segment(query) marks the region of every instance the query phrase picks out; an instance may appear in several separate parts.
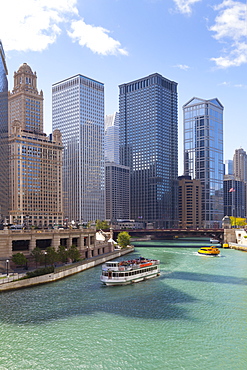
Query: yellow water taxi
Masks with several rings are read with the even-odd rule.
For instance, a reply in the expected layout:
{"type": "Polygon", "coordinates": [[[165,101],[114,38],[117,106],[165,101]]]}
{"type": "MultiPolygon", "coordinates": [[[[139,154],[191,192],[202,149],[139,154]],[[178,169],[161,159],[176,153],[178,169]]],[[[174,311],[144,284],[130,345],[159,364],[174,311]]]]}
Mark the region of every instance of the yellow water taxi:
{"type": "Polygon", "coordinates": [[[198,250],[199,255],[200,254],[209,255],[213,255],[215,256],[220,254],[220,250],[214,246],[210,246],[212,247],[203,247],[198,250]]]}

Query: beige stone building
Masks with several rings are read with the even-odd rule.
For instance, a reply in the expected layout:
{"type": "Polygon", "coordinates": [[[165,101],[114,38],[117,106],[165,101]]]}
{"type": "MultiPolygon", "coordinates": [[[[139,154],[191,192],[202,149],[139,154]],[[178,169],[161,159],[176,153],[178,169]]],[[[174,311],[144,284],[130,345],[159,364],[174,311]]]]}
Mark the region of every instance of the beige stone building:
{"type": "Polygon", "coordinates": [[[179,224],[181,228],[190,228],[194,229],[203,227],[202,226],[202,186],[200,180],[192,180],[190,176],[181,176],[177,179],[179,179],[179,193],[178,197],[179,209],[179,224]]]}
{"type": "Polygon", "coordinates": [[[43,227],[47,227],[63,223],[62,182],[62,140],[60,130],[55,130],[52,135],[48,136],[43,132],[43,91],[38,92],[36,71],[33,73],[30,67],[25,63],[20,66],[18,71],[14,73],[14,86],[8,97],[9,107],[8,115],[9,119],[8,126],[9,136],[10,180],[10,200],[9,223],[13,224],[43,227]]]}

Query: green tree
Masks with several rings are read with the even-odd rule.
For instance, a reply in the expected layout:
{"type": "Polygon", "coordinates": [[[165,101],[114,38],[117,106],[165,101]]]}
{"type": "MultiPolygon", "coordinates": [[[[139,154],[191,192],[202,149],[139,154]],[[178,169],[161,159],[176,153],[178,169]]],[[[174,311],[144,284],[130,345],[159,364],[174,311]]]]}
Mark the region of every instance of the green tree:
{"type": "Polygon", "coordinates": [[[103,221],[97,220],[96,223],[96,230],[100,230],[100,229],[104,230],[109,229],[109,225],[107,221],[103,221]]]}
{"type": "Polygon", "coordinates": [[[16,264],[15,265],[21,266],[25,266],[27,263],[27,259],[24,255],[23,253],[17,253],[12,256],[12,262],[16,264]]]}
{"type": "Polygon", "coordinates": [[[117,242],[122,248],[127,247],[130,243],[130,241],[131,237],[128,232],[123,232],[119,233],[117,238],[117,242]]]}
{"type": "Polygon", "coordinates": [[[61,263],[66,263],[68,258],[68,252],[66,247],[65,246],[61,246],[61,244],[58,248],[57,252],[59,261],[63,262],[61,263]]]}
{"type": "Polygon", "coordinates": [[[34,259],[36,264],[36,268],[37,268],[37,264],[42,262],[43,260],[43,254],[40,248],[37,247],[33,249],[31,253],[31,254],[34,259]]]}
{"type": "Polygon", "coordinates": [[[71,262],[76,262],[80,260],[80,252],[76,246],[74,245],[73,245],[69,248],[68,253],[68,257],[73,261],[71,262]]]}
{"type": "Polygon", "coordinates": [[[48,247],[46,250],[47,254],[46,259],[47,257],[47,262],[48,264],[53,265],[57,260],[58,262],[58,254],[55,249],[54,247],[48,247]]]}

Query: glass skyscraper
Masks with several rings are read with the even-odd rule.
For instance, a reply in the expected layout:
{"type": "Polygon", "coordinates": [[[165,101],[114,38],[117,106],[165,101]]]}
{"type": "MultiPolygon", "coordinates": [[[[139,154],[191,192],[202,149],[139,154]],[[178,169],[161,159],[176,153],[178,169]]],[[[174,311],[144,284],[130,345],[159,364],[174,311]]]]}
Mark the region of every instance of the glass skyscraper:
{"type": "Polygon", "coordinates": [[[104,192],[104,84],[79,74],[72,77],[52,85],[52,115],[53,129],[59,129],[62,134],[62,139],[64,148],[63,165],[63,179],[65,216],[71,221],[95,221],[96,219],[105,220],[104,192]]]}
{"type": "Polygon", "coordinates": [[[218,99],[206,100],[197,98],[193,98],[183,106],[184,120],[184,175],[190,175],[192,179],[196,179],[201,180],[202,186],[202,216],[205,228],[220,227],[223,216],[223,178],[224,174],[223,157],[223,107],[218,99]]]}
{"type": "Polygon", "coordinates": [[[156,73],[146,77],[119,86],[119,115],[120,137],[120,164],[130,167],[130,177],[131,181],[130,192],[130,215],[131,219],[152,223],[156,227],[170,228],[177,225],[178,219],[177,177],[178,165],[178,132],[177,109],[177,83],[169,80],[156,73]]]}
{"type": "Polygon", "coordinates": [[[0,187],[1,191],[0,202],[0,223],[2,223],[8,215],[9,203],[9,170],[8,131],[8,85],[7,74],[8,74],[3,47],[0,40],[0,156],[1,160],[0,171],[0,187]]]}

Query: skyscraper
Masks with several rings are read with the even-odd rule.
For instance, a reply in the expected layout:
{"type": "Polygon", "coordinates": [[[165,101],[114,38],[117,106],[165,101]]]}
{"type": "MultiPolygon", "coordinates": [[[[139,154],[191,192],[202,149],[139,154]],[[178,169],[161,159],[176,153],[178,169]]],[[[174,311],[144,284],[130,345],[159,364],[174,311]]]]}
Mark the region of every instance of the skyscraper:
{"type": "Polygon", "coordinates": [[[40,227],[46,227],[63,223],[62,195],[62,148],[61,135],[58,130],[54,131],[52,136],[47,136],[43,131],[43,95],[42,90],[39,94],[36,84],[37,76],[26,63],[23,63],[14,75],[14,86],[12,91],[9,95],[9,139],[10,173],[9,185],[10,191],[10,209],[9,211],[10,223],[32,225],[40,227]]]}
{"type": "Polygon", "coordinates": [[[178,219],[177,186],[178,152],[178,145],[177,100],[177,83],[169,80],[156,73],[145,77],[119,86],[120,93],[119,98],[120,154],[120,163],[126,166],[130,167],[131,189],[131,211],[130,217],[137,221],[152,222],[155,227],[163,227],[168,228],[177,225],[178,219]]]}
{"type": "Polygon", "coordinates": [[[79,74],[72,77],[52,85],[52,115],[53,129],[58,129],[62,132],[64,150],[63,163],[63,177],[65,208],[65,215],[69,220],[80,221],[93,221],[97,219],[105,220],[104,192],[104,84],[79,74]]]}
{"type": "Polygon", "coordinates": [[[247,182],[247,155],[245,151],[241,148],[240,149],[236,149],[234,154],[233,161],[233,170],[235,178],[241,181],[247,182]]]}
{"type": "Polygon", "coordinates": [[[224,178],[224,215],[227,216],[231,216],[235,217],[246,218],[246,184],[245,182],[235,178],[233,175],[225,175],[224,178]]]}
{"type": "Polygon", "coordinates": [[[179,223],[180,227],[185,228],[194,228],[194,229],[202,227],[202,213],[201,206],[202,202],[201,201],[202,186],[200,180],[191,180],[190,176],[178,176],[179,184],[178,198],[179,208],[179,223]]]}
{"type": "Polygon", "coordinates": [[[0,173],[0,188],[1,192],[0,201],[0,222],[1,224],[8,215],[9,201],[9,168],[8,145],[8,85],[7,74],[8,74],[3,47],[0,39],[0,156],[1,160],[0,173]]]}
{"type": "Polygon", "coordinates": [[[225,160],[224,169],[224,175],[233,175],[233,160],[225,160]]]}
{"type": "Polygon", "coordinates": [[[202,215],[205,228],[220,227],[223,216],[223,177],[224,173],[223,160],[223,107],[218,99],[205,100],[197,98],[193,98],[183,106],[184,120],[184,175],[189,175],[193,179],[201,180],[202,186],[202,215]]]}
{"type": "Polygon", "coordinates": [[[113,162],[105,162],[105,176],[106,180],[105,183],[106,191],[105,189],[106,199],[106,219],[113,223],[120,219],[125,220],[130,220],[130,171],[129,167],[124,166],[117,164],[113,162]]]}
{"type": "Polygon", "coordinates": [[[114,162],[119,165],[119,116],[118,112],[113,113],[115,114],[110,115],[106,115],[105,120],[105,160],[107,161],[114,162]]]}

